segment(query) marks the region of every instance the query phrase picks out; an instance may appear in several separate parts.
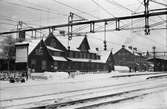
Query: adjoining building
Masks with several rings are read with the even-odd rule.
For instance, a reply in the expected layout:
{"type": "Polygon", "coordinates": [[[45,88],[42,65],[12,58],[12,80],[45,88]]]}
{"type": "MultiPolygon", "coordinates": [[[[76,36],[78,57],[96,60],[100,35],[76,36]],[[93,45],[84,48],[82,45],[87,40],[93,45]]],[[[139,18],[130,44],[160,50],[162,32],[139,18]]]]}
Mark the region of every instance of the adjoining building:
{"type": "Polygon", "coordinates": [[[13,71],[15,68],[15,58],[13,57],[9,59],[8,57],[0,54],[0,71],[13,71]]]}
{"type": "Polygon", "coordinates": [[[167,55],[162,55],[158,56],[155,56],[155,59],[153,56],[148,58],[147,61],[149,61],[153,63],[154,63],[154,71],[167,71],[167,55]]]}
{"type": "Polygon", "coordinates": [[[125,45],[122,45],[122,48],[120,49],[115,53],[114,52],[114,57],[115,65],[122,66],[128,66],[130,71],[134,70],[135,71],[140,71],[147,70],[149,65],[146,59],[146,57],[142,56],[142,53],[138,52],[137,53],[137,48],[133,48],[130,46],[126,48],[125,45]]]}
{"type": "MultiPolygon", "coordinates": [[[[44,39],[34,39],[29,41],[25,41],[18,43],[16,43],[16,47],[19,47],[28,44],[28,60],[27,58],[28,63],[28,65],[27,63],[28,68],[32,69],[36,72],[53,71],[103,71],[109,71],[113,70],[114,63],[112,52],[111,50],[107,51],[97,49],[97,46],[93,45],[92,41],[87,36],[83,37],[73,37],[71,41],[69,42],[70,44],[70,50],[68,50],[67,43],[67,38],[62,36],[58,37],[57,37],[53,35],[55,34],[51,33],[44,39]]],[[[26,66],[25,62],[20,64],[26,66]]],[[[19,62],[17,62],[17,65],[19,65],[19,62]]],[[[24,68],[26,67],[21,67],[24,68]]]]}

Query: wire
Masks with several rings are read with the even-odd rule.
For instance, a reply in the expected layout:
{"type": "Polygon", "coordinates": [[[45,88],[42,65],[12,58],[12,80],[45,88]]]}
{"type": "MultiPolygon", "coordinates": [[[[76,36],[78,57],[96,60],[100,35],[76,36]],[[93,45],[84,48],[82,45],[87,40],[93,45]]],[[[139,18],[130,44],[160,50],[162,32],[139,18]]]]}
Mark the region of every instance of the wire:
{"type": "Polygon", "coordinates": [[[3,22],[0,21],[0,25],[1,24],[9,25],[16,26],[15,24],[3,22]]]}
{"type": "Polygon", "coordinates": [[[160,47],[164,47],[164,45],[158,42],[157,42],[154,40],[147,37],[144,37],[142,34],[138,33],[135,32],[137,36],[138,35],[140,37],[147,39],[153,42],[157,45],[162,46],[160,47]]]}
{"type": "Polygon", "coordinates": [[[124,6],[113,0],[112,1],[110,0],[106,0],[107,2],[113,5],[115,5],[127,10],[134,13],[135,11],[132,10],[124,6]]]}
{"type": "Polygon", "coordinates": [[[80,12],[81,13],[85,14],[93,18],[99,19],[101,19],[87,12],[81,10],[73,7],[62,2],[55,0],[51,0],[53,1],[64,6],[75,10],[80,12]]]}
{"type": "MultiPolygon", "coordinates": [[[[109,42],[113,44],[113,45],[117,45],[118,46],[123,45],[121,43],[117,43],[112,41],[107,41],[109,44],[109,42]]],[[[93,36],[89,37],[95,39],[102,41],[103,43],[104,40],[93,36]]]]}
{"type": "Polygon", "coordinates": [[[110,12],[98,3],[94,0],[90,0],[103,10],[110,15],[115,18],[115,16],[110,12]]]}
{"type": "Polygon", "coordinates": [[[6,18],[4,19],[10,21],[14,22],[18,22],[18,21],[8,16],[5,16],[1,14],[0,17],[3,18],[1,17],[6,18]]]}
{"type": "MultiPolygon", "coordinates": [[[[22,2],[26,2],[28,4],[33,5],[37,7],[41,7],[41,8],[49,11],[50,12],[56,13],[54,12],[56,11],[57,13],[57,10],[44,7],[40,5],[36,4],[33,3],[26,0],[21,0],[22,2]]],[[[66,16],[67,16],[69,15],[63,14],[61,15],[66,16]]],[[[60,12],[59,14],[61,14],[60,12]]]]}
{"type": "Polygon", "coordinates": [[[137,12],[143,4],[142,1],[137,8],[136,7],[135,12],[137,12]]]}
{"type": "Polygon", "coordinates": [[[167,4],[166,4],[159,2],[158,2],[154,0],[149,0],[160,5],[167,6],[167,4]]]}
{"type": "Polygon", "coordinates": [[[68,16],[65,14],[55,12],[51,12],[51,11],[39,8],[26,5],[24,5],[12,2],[4,1],[5,2],[11,5],[12,5],[25,8],[31,9],[39,11],[47,12],[48,14],[48,12],[54,14],[64,16],[68,16]]]}

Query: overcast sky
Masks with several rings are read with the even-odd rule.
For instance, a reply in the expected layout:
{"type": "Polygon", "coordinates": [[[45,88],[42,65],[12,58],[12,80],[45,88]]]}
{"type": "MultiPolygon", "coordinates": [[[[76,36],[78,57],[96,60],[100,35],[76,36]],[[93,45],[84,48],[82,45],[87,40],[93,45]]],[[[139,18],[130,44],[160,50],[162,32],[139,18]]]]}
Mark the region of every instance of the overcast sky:
{"type": "MultiPolygon", "coordinates": [[[[69,12],[72,12],[89,20],[98,19],[109,18],[123,16],[127,16],[132,15],[132,12],[140,12],[144,11],[143,0],[0,0],[0,32],[15,30],[17,24],[19,20],[25,22],[27,25],[35,27],[46,26],[51,25],[64,24],[68,22],[67,17],[68,19],[69,12]]],[[[167,38],[166,30],[165,29],[161,30],[152,30],[150,35],[146,36],[143,31],[139,30],[133,31],[135,30],[108,32],[107,35],[107,44],[109,49],[113,48],[115,50],[119,48],[124,44],[127,46],[132,45],[130,46],[136,47],[140,50],[144,51],[152,49],[152,46],[156,46],[157,50],[161,51],[166,50],[167,38]]],[[[121,25],[130,24],[127,26],[131,27],[140,26],[144,26],[144,18],[139,20],[133,20],[125,21],[121,22],[121,25]]],[[[164,16],[150,17],[150,24],[163,21],[167,18],[164,16]]],[[[89,37],[96,38],[100,40],[104,40],[104,33],[96,33],[94,34],[88,34],[89,37]]],[[[150,2],[149,7],[151,9],[161,8],[165,8],[165,6],[150,2]]],[[[167,5],[167,0],[153,0],[159,2],[167,5]]],[[[156,28],[165,28],[166,24],[165,23],[159,26],[156,26],[156,28]]],[[[115,25],[108,27],[113,29],[115,25]]],[[[0,37],[0,41],[3,39],[0,37]]],[[[98,46],[103,46],[102,44],[98,46]]]]}

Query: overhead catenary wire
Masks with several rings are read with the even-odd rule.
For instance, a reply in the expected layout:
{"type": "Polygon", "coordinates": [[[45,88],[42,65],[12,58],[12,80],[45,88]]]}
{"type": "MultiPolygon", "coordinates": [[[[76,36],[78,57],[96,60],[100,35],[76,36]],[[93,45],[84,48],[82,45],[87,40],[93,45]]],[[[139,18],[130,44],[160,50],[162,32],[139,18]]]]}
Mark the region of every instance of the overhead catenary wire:
{"type": "Polygon", "coordinates": [[[19,7],[21,7],[34,10],[38,11],[42,11],[48,13],[48,12],[54,14],[63,16],[67,16],[68,15],[64,14],[56,12],[52,12],[49,10],[39,8],[30,6],[23,4],[25,5],[21,4],[7,1],[2,1],[5,3],[19,7]]]}
{"type": "Polygon", "coordinates": [[[107,2],[113,5],[115,5],[122,8],[127,10],[131,12],[136,12],[124,6],[113,0],[112,1],[110,0],[106,0],[107,2]]]}
{"type": "Polygon", "coordinates": [[[104,7],[94,0],[91,0],[91,1],[103,10],[107,13],[113,17],[115,17],[111,12],[104,8],[104,7]]]}
{"type": "MultiPolygon", "coordinates": [[[[25,3],[24,2],[27,4],[30,4],[31,7],[32,5],[39,8],[39,7],[44,10],[48,10],[48,13],[52,12],[51,13],[53,12],[54,13],[58,11],[56,10],[52,8],[53,9],[46,7],[44,7],[38,4],[35,4],[29,1],[25,0],[21,0],[21,2],[25,3]]],[[[66,17],[67,15],[66,14],[59,13],[57,13],[61,15],[61,14],[66,17]]]]}
{"type": "Polygon", "coordinates": [[[13,24],[8,22],[4,22],[0,21],[0,25],[1,24],[7,25],[16,26],[16,24],[13,24]]]}
{"type": "Polygon", "coordinates": [[[57,0],[51,0],[53,1],[64,6],[77,11],[81,13],[89,16],[96,19],[101,19],[98,17],[94,16],[94,15],[89,13],[85,11],[83,11],[79,9],[76,8],[64,3],[57,0]]]}
{"type": "Polygon", "coordinates": [[[166,4],[159,2],[158,2],[154,0],[150,0],[150,1],[160,5],[167,6],[167,4],[166,4]]]}

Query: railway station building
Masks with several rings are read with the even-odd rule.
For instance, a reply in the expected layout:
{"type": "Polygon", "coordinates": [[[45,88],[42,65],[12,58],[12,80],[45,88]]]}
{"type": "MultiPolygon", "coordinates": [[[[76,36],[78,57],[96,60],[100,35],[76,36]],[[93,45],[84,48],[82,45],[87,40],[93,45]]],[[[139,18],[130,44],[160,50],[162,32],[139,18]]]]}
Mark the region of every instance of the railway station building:
{"type": "MultiPolygon", "coordinates": [[[[96,41],[93,39],[92,41],[88,36],[80,37],[74,37],[68,42],[70,45],[68,50],[67,41],[68,41],[66,37],[62,36],[56,37],[53,33],[49,33],[49,34],[46,38],[40,39],[35,39],[27,40],[17,43],[16,42],[16,47],[25,46],[23,45],[28,45],[28,60],[27,58],[28,65],[27,63],[28,68],[32,69],[36,72],[53,71],[85,71],[83,72],[92,71],[110,71],[114,69],[114,62],[113,55],[111,50],[100,50],[94,45],[93,41],[96,41]]],[[[18,61],[16,64],[16,66],[20,64],[25,65],[27,65],[18,61]]],[[[21,56],[22,55],[17,55],[20,56],[21,56]]],[[[16,50],[17,52],[17,47],[16,50]]],[[[21,59],[20,57],[18,58],[21,59]]],[[[16,69],[17,71],[17,66],[16,69]]],[[[26,67],[21,67],[24,68],[26,67]]]]}

